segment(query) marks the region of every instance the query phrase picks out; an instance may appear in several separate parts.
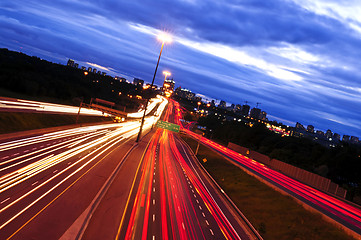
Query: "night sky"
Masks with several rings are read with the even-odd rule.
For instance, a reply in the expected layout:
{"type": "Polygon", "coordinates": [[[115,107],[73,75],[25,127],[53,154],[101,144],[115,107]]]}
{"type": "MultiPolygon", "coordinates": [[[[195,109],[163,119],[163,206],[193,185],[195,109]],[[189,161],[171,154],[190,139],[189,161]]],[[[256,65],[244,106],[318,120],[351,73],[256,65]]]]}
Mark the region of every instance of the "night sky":
{"type": "Polygon", "coordinates": [[[161,31],[169,32],[173,37],[173,42],[165,46],[155,84],[161,85],[163,78],[162,71],[167,70],[171,72],[177,85],[213,99],[224,100],[229,103],[242,104],[247,100],[253,108],[260,101],[260,108],[268,113],[268,118],[294,126],[297,121],[305,125],[310,124],[323,131],[329,129],[340,134],[361,136],[361,2],[357,0],[232,0],[225,1],[213,0],[141,0],[100,0],[96,1],[78,0],[1,0],[0,5],[0,47],[40,57],[53,62],[65,64],[69,58],[74,59],[81,66],[94,67],[113,76],[117,75],[125,77],[130,80],[134,77],[143,78],[147,83],[151,81],[161,45],[156,36],[161,31]]]}

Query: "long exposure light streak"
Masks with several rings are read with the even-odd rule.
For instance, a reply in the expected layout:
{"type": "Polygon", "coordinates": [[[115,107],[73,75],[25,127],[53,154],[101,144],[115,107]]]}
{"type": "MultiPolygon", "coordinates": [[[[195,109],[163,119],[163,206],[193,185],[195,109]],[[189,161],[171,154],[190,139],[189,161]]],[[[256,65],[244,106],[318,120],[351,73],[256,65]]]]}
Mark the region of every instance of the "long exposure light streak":
{"type": "MultiPolygon", "coordinates": [[[[17,99],[9,100],[11,99],[5,100],[0,99],[0,110],[2,110],[11,111],[15,109],[25,111],[27,110],[46,113],[56,113],[77,114],[79,110],[79,107],[69,106],[65,105],[42,102],[33,101],[17,99]]],[[[85,108],[81,108],[81,110],[80,114],[84,115],[103,116],[103,114],[101,111],[85,108]]]]}
{"type": "MultiPolygon", "coordinates": [[[[156,238],[165,239],[211,239],[216,233],[219,239],[242,239],[224,213],[222,209],[210,192],[192,164],[184,148],[180,148],[181,143],[177,140],[176,142],[174,135],[167,130],[158,129],[153,136],[150,141],[141,163],[140,174],[138,175],[138,187],[129,193],[135,197],[130,205],[127,204],[126,211],[123,216],[127,215],[127,223],[124,227],[123,233],[118,232],[117,239],[148,239],[155,238],[155,229],[159,229],[160,233],[156,238]],[[158,213],[155,218],[155,207],[158,213]],[[184,153],[187,159],[184,159],[184,153]]],[[[179,114],[174,114],[174,104],[169,104],[163,119],[169,121],[179,122],[179,114]]],[[[122,220],[119,229],[123,227],[123,218],[122,220]]]]}
{"type": "MultiPolygon", "coordinates": [[[[323,209],[327,215],[337,217],[347,223],[347,227],[349,227],[355,231],[361,232],[361,209],[358,208],[341,200],[295,180],[281,173],[271,169],[262,164],[251,159],[205,138],[199,140],[206,146],[207,146],[226,156],[235,163],[256,173],[269,181],[304,199],[314,204],[321,209],[323,209]]],[[[198,141],[199,139],[199,135],[185,129],[182,130],[198,141]]]]}
{"type": "MultiPolygon", "coordinates": [[[[11,189],[15,189],[15,193],[22,189],[17,190],[16,186],[26,182],[29,187],[25,192],[20,195],[2,195],[6,198],[1,201],[1,205],[0,214],[18,205],[26,199],[37,198],[32,200],[25,206],[19,208],[8,217],[8,219],[2,218],[0,228],[2,229],[29,209],[39,202],[64,183],[84,169],[89,167],[92,168],[103,158],[99,159],[103,154],[108,155],[114,147],[125,141],[136,136],[140,124],[137,120],[114,124],[106,124],[94,126],[78,128],[55,132],[27,138],[0,143],[0,163],[4,166],[1,171],[13,170],[0,177],[0,193],[5,194],[11,189]],[[46,178],[41,180],[26,181],[44,172],[53,173],[51,174],[45,174],[46,178]],[[47,190],[39,195],[37,194],[41,189],[47,190]],[[24,154],[12,154],[21,150],[24,154]],[[69,164],[61,164],[66,161],[69,164]],[[31,183],[35,181],[36,185],[31,183]]],[[[159,116],[146,117],[144,128],[149,130],[153,123],[159,116]]],[[[164,103],[158,106],[164,108],[164,103]]],[[[158,109],[160,115],[163,109],[158,109]]]]}

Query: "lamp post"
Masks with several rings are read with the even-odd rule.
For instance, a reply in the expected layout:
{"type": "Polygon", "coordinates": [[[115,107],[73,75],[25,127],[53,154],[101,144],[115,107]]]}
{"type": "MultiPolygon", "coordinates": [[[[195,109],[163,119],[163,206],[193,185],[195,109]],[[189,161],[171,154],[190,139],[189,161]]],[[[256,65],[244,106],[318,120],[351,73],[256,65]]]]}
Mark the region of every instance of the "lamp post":
{"type": "Polygon", "coordinates": [[[201,104],[201,102],[197,102],[197,106],[198,104],[197,109],[197,113],[199,111],[199,107],[201,104]]]}
{"type": "MultiPolygon", "coordinates": [[[[166,35],[167,34],[163,34],[158,36],[158,39],[162,41],[161,49],[159,55],[155,70],[152,81],[150,88],[151,90],[153,87],[154,82],[158,67],[161,56],[165,42],[170,42],[171,40],[170,36],[166,35]]],[[[142,130],[144,123],[147,107],[147,106],[149,102],[149,97],[147,97],[146,100],[145,108],[144,109],[144,113],[142,118],[139,132],[137,137],[136,142],[139,142],[142,131],[142,130]]]]}

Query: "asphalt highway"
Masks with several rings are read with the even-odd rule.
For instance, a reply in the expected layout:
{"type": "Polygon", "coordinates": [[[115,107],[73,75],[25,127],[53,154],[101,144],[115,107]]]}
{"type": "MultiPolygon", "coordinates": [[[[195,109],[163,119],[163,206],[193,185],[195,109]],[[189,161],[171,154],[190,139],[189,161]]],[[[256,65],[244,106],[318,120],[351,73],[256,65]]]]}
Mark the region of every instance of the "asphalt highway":
{"type": "MultiPolygon", "coordinates": [[[[134,151],[127,161],[132,166],[129,174],[119,176],[105,196],[103,201],[95,212],[89,226],[84,235],[84,239],[98,239],[106,234],[109,239],[197,239],[257,239],[252,231],[245,224],[230,204],[202,170],[190,151],[177,135],[167,130],[157,129],[147,144],[142,155],[141,161],[137,160],[141,152],[134,151]],[[124,184],[128,185],[127,180],[132,175],[133,183],[129,191],[126,201],[122,200],[115,190],[121,188],[124,184]],[[118,222],[117,231],[114,231],[114,224],[118,222]],[[111,226],[105,232],[103,225],[111,226]],[[118,201],[118,206],[113,205],[118,201]],[[109,214],[104,214],[105,210],[109,214]]],[[[170,103],[165,115],[164,120],[175,122],[179,121],[178,114],[170,103]]]]}
{"type": "MultiPolygon", "coordinates": [[[[32,136],[9,139],[0,143],[0,239],[178,239],[260,239],[240,215],[218,187],[212,182],[190,150],[177,134],[167,130],[152,128],[156,119],[148,116],[145,123],[143,137],[139,143],[135,144],[135,138],[139,130],[139,121],[131,121],[118,124],[108,124],[75,128],[32,136]]],[[[179,123],[180,114],[177,103],[171,102],[163,115],[163,120],[179,123]]],[[[165,105],[161,104],[155,114],[159,117],[165,105]]]]}
{"type": "MultiPolygon", "coordinates": [[[[113,172],[124,160],[126,155],[133,147],[135,139],[138,133],[140,124],[139,119],[121,123],[79,127],[23,137],[19,136],[0,142],[0,239],[60,239],[79,217],[83,213],[87,210],[113,172]]],[[[151,116],[146,118],[143,135],[147,133],[159,116],[151,116]]],[[[164,104],[160,104],[156,113],[160,115],[166,105],[165,101],[164,104]]]]}

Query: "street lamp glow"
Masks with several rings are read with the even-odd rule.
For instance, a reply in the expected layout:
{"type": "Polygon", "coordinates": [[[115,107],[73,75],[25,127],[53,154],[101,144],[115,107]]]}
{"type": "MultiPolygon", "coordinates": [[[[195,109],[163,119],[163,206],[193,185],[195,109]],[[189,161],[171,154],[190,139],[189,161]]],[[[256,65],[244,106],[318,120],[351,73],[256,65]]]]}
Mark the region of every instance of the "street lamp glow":
{"type": "Polygon", "coordinates": [[[163,73],[166,77],[171,75],[171,73],[167,71],[163,71],[163,73]]]}
{"type": "Polygon", "coordinates": [[[164,33],[160,33],[162,34],[158,35],[158,40],[162,41],[164,43],[168,43],[172,42],[172,37],[168,34],[164,33]]]}

